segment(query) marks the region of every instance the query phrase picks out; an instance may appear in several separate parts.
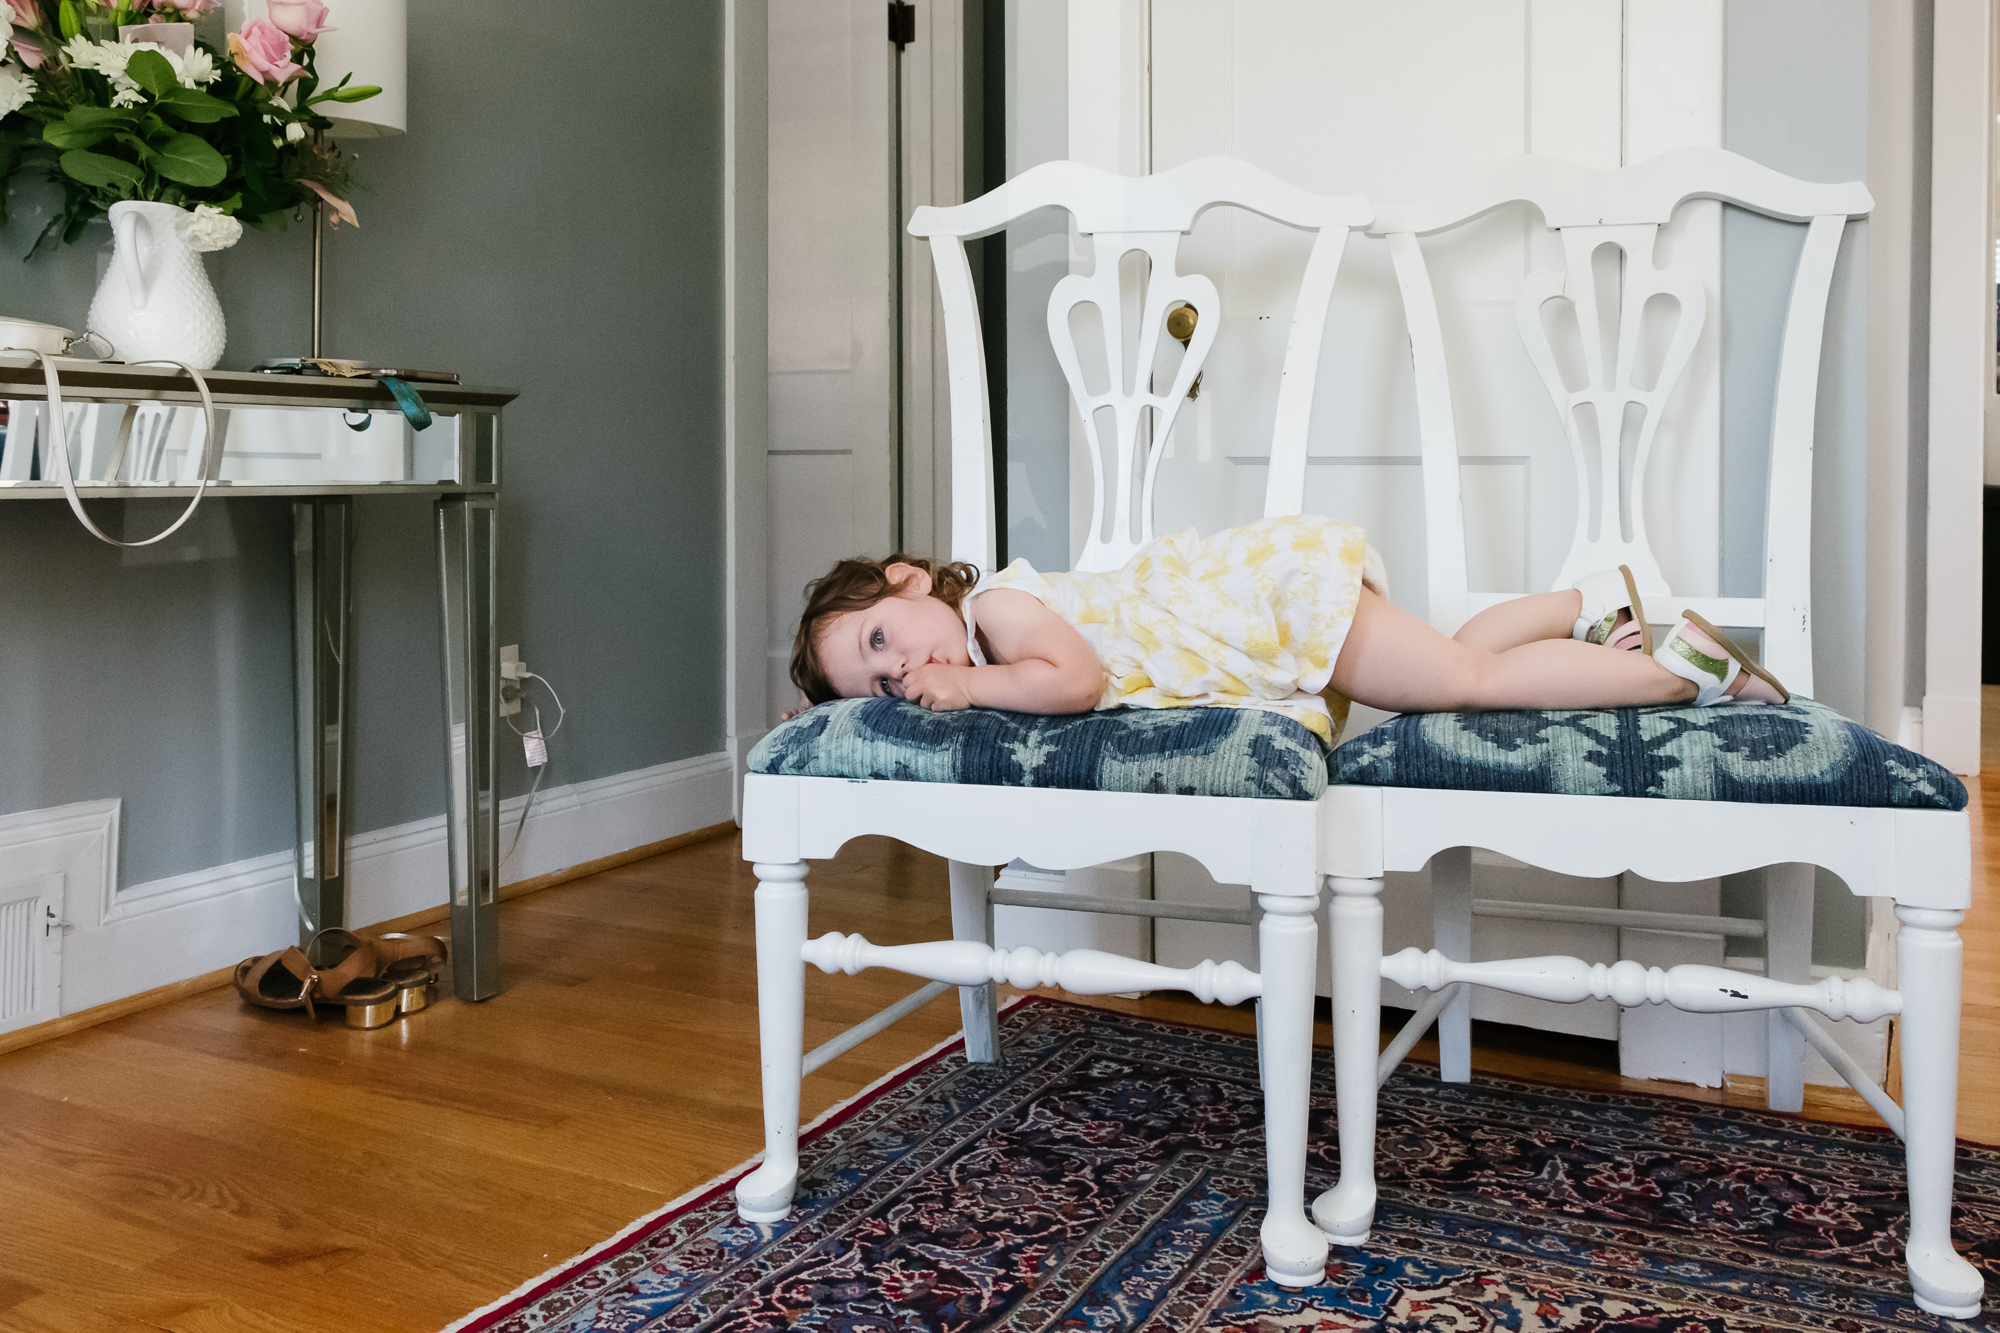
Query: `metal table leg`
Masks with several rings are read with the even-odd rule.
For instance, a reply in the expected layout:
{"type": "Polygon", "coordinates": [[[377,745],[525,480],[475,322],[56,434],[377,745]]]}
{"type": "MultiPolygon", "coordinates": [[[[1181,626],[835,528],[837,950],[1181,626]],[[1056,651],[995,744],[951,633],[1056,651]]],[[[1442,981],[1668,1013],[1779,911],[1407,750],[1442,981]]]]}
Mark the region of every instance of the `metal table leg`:
{"type": "Polygon", "coordinates": [[[498,806],[493,783],[498,696],[496,606],[497,565],[495,497],[488,495],[444,497],[437,504],[442,609],[445,737],[448,780],[448,850],[454,993],[461,1001],[484,1000],[498,992],[497,937],[498,806]]]}
{"type": "Polygon", "coordinates": [[[349,704],[348,650],[351,640],[351,591],[352,503],[347,497],[295,501],[293,617],[296,850],[295,870],[300,908],[300,941],[303,946],[319,929],[344,925],[346,911],[344,847],[347,819],[346,787],[349,704]]]}

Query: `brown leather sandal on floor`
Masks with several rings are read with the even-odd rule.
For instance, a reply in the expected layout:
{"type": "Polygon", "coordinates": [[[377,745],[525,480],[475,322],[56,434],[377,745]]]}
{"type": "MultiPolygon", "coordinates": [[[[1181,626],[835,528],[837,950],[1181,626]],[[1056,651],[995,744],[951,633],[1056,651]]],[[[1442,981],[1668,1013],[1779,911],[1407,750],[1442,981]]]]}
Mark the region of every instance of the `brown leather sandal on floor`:
{"type": "Polygon", "coordinates": [[[305,1009],[316,1020],[316,1002],[345,1006],[347,1026],[366,1029],[383,1026],[396,1017],[397,988],[376,975],[380,965],[371,948],[347,950],[333,966],[317,968],[297,945],[257,958],[248,958],[238,965],[233,978],[240,995],[249,1003],[272,1009],[305,1009]]]}
{"type": "Polygon", "coordinates": [[[409,1015],[427,1008],[432,998],[432,988],[449,953],[444,942],[437,937],[396,933],[364,938],[344,929],[330,928],[317,934],[307,946],[307,952],[327,965],[350,956],[360,946],[367,946],[375,957],[377,975],[395,986],[398,1015],[409,1015]]]}

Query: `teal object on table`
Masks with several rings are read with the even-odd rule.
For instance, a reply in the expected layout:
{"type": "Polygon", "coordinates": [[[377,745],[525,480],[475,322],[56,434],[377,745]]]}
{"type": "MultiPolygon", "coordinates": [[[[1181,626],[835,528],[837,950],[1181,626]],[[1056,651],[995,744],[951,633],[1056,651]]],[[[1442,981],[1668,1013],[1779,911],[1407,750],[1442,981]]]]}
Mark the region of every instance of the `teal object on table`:
{"type": "Polygon", "coordinates": [[[391,392],[399,408],[414,430],[421,431],[432,425],[433,417],[421,395],[405,380],[392,376],[380,376],[377,380],[391,392]]]}

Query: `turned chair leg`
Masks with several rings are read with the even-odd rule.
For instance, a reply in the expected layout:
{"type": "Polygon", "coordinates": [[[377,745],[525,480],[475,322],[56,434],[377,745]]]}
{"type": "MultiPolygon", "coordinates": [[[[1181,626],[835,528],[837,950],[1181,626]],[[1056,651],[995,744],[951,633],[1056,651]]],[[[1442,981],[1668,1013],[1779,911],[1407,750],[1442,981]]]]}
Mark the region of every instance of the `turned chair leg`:
{"type": "Polygon", "coordinates": [[[1902,924],[1898,937],[1899,982],[1902,1004],[1899,1026],[1908,1189],[1911,1217],[1905,1257],[1918,1306],[1946,1318],[1969,1319],[1979,1315],[1984,1286],[1978,1271],[1952,1247],[1951,1231],[1960,1022],[1962,948],[1957,931],[1963,912],[1899,906],[1895,910],[1902,924]]]}
{"type": "Polygon", "coordinates": [[[807,935],[806,864],[796,863],[756,863],[755,919],[760,1057],[766,1146],[764,1162],[740,1182],[735,1191],[740,1217],[749,1222],[776,1222],[790,1212],[798,1175],[798,1141],[803,1049],[804,961],[801,954],[807,935]]]}
{"type": "Polygon", "coordinates": [[[1313,1218],[1334,1243],[1352,1247],[1366,1244],[1376,1205],[1374,1166],[1377,1108],[1376,1067],[1380,1049],[1380,1008],[1382,937],[1381,879],[1329,877],[1334,897],[1330,912],[1333,965],[1333,1024],[1340,1175],[1335,1187],[1321,1194],[1313,1205],[1313,1218]]]}
{"type": "MultiPolygon", "coordinates": [[[[1765,975],[1773,980],[1798,983],[1810,982],[1813,917],[1814,869],[1810,864],[1792,863],[1770,866],[1763,871],[1766,966],[1765,975]]],[[[1805,1038],[1781,1009],[1766,1011],[1767,1055],[1767,1107],[1773,1111],[1798,1112],[1803,1109],[1805,1038]]]]}
{"type": "MultiPolygon", "coordinates": [[[[991,947],[993,943],[993,910],[989,895],[994,883],[994,867],[949,861],[953,940],[977,942],[991,947]]],[[[992,1063],[998,1061],[997,986],[992,983],[959,987],[966,1059],[973,1063],[992,1063]]]]}
{"type": "Polygon", "coordinates": [[[1258,927],[1261,988],[1259,1039],[1265,1109],[1268,1207],[1260,1233],[1267,1272],[1276,1284],[1298,1288],[1323,1282],[1329,1242],[1306,1214],[1304,1197],[1313,1047],[1313,1011],[1316,988],[1318,896],[1259,894],[1262,915],[1258,927]]]}
{"type": "MultiPolygon", "coordinates": [[[[1258,898],[1252,896],[1252,920],[1250,943],[1250,967],[1261,974],[1262,966],[1260,945],[1262,924],[1264,913],[1258,898]]],[[[1254,1002],[1257,1040],[1258,1080],[1260,1091],[1265,1088],[1266,1064],[1262,1002],[1260,998],[1254,1002]]]]}
{"type": "MultiPolygon", "coordinates": [[[[1449,848],[1434,855],[1430,864],[1433,899],[1434,948],[1452,960],[1468,962],[1472,961],[1473,903],[1470,847],[1449,848]]],[[[1473,987],[1460,987],[1439,1016],[1437,1027],[1441,1081],[1457,1083],[1470,1082],[1470,1015],[1473,987]]]]}

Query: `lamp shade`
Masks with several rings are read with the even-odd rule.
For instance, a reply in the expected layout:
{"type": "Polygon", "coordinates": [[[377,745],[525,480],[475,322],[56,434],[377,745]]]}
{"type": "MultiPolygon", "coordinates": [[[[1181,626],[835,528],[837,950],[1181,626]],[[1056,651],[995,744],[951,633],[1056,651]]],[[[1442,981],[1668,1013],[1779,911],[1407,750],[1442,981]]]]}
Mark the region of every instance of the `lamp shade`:
{"type": "MultiPolygon", "coordinates": [[[[352,74],[352,84],[380,86],[381,94],[358,103],[321,102],[316,109],[335,123],[330,136],[337,139],[387,137],[407,132],[407,45],[406,0],[330,0],[328,18],[335,30],[323,34],[315,43],[316,65],[322,88],[337,84],[343,75],[352,74]]],[[[228,31],[237,32],[250,20],[265,16],[263,0],[225,0],[224,11],[228,31]]]]}

